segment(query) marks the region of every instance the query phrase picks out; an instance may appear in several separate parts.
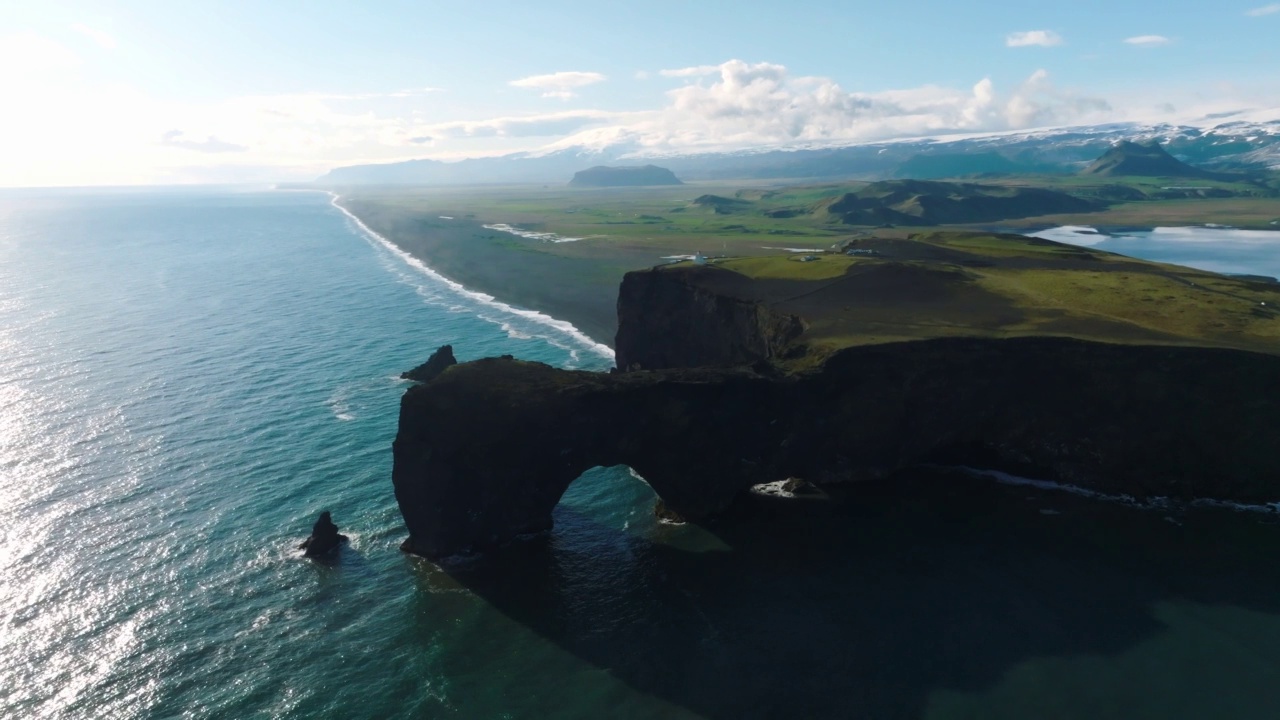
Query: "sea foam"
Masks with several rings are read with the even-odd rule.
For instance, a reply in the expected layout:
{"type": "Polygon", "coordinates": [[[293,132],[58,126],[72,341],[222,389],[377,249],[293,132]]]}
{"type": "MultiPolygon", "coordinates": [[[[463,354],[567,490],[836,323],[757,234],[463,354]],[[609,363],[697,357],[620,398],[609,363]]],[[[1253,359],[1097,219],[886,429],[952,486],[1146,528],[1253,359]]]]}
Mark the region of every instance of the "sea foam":
{"type": "MultiPolygon", "coordinates": [[[[329,192],[331,204],[349,218],[361,232],[378,243],[415,270],[443,284],[455,293],[493,309],[531,321],[567,336],[593,353],[603,358],[613,360],[614,354],[613,349],[592,339],[571,323],[540,312],[516,307],[503,302],[486,293],[473,290],[442,275],[380,234],[370,228],[360,219],[340,204],[340,197],[335,193],[329,192]]],[[[482,318],[501,327],[505,324],[503,320],[487,317],[482,314],[482,318]]],[[[502,330],[510,331],[509,325],[502,330]]]]}

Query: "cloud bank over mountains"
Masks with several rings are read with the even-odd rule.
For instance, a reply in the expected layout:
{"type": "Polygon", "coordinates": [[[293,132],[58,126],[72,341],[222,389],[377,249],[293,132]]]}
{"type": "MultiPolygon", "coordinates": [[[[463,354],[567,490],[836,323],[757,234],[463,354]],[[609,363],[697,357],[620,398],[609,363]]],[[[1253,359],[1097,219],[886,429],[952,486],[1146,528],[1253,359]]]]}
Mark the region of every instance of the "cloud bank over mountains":
{"type": "MultiPolygon", "coordinates": [[[[584,68],[499,80],[489,87],[493,115],[467,118],[475,102],[456,103],[457,88],[425,87],[246,95],[198,100],[156,97],[121,82],[106,82],[93,76],[94,53],[126,53],[125,41],[83,24],[69,29],[80,44],[61,42],[31,31],[0,37],[0,96],[8,101],[0,120],[0,150],[14,170],[0,173],[0,185],[160,182],[210,177],[208,168],[221,167],[216,178],[246,181],[308,179],[336,166],[427,158],[446,160],[524,152],[536,155],[577,148],[654,155],[774,148],[828,146],[947,134],[996,132],[1133,120],[1173,120],[1172,113],[1205,113],[1280,106],[1280,89],[1271,80],[1261,95],[1249,87],[1225,87],[1215,99],[1190,89],[1183,98],[1152,92],[1145,100],[1124,94],[1107,96],[1062,86],[1043,68],[1012,84],[978,76],[969,87],[934,85],[866,92],[848,88],[828,76],[795,73],[784,64],[741,60],[637,72],[634,77],[612,77],[584,68]],[[608,109],[591,105],[612,90],[615,101],[608,109]]],[[[1051,30],[1028,30],[1005,35],[1003,52],[1025,54],[1066,45],[1065,38],[1051,30]]],[[[1137,35],[1124,40],[1135,48],[1157,48],[1174,42],[1161,35],[1137,35]]],[[[1269,4],[1248,13],[1260,17],[1279,13],[1269,4]]]]}
{"type": "Polygon", "coordinates": [[[849,92],[828,77],[792,76],[784,65],[731,60],[720,65],[663,70],[660,74],[688,80],[685,85],[666,92],[666,103],[660,110],[596,116],[594,127],[585,127],[545,146],[545,151],[581,146],[594,149],[623,143],[639,151],[664,152],[730,150],[743,148],[864,142],[941,133],[995,131],[1108,120],[1112,109],[1108,101],[1055,87],[1046,71],[1040,69],[1008,92],[1000,93],[990,79],[982,79],[966,91],[936,86],[875,93],[849,92]]]}

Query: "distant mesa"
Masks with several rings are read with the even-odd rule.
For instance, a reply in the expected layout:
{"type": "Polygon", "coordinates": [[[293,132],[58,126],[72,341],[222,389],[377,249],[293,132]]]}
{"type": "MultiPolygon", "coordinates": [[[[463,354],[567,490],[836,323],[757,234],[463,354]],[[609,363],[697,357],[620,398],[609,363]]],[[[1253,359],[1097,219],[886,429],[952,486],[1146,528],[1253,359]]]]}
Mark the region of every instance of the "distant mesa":
{"type": "Polygon", "coordinates": [[[1186,164],[1169,154],[1158,143],[1143,144],[1127,141],[1120,141],[1109,149],[1097,160],[1083,170],[1081,174],[1107,177],[1118,176],[1153,177],[1176,177],[1214,179],[1221,175],[1208,171],[1186,164]]]}
{"type": "Polygon", "coordinates": [[[653,165],[620,167],[598,166],[577,172],[569,184],[574,187],[623,187],[683,185],[671,170],[653,165]]]}
{"type": "Polygon", "coordinates": [[[1015,218],[1055,214],[1087,212],[1100,208],[1098,203],[1061,192],[1035,188],[912,180],[894,180],[871,183],[858,191],[820,202],[814,212],[825,212],[843,224],[864,225],[926,226],[991,222],[1015,218]]]}

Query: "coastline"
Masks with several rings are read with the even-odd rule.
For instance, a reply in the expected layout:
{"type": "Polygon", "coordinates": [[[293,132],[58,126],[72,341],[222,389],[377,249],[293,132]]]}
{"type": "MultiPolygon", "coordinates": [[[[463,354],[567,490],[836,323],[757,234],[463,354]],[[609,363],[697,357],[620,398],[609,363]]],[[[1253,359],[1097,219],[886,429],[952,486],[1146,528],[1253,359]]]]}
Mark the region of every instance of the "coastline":
{"type": "Polygon", "coordinates": [[[373,206],[327,190],[331,204],[355,223],[360,230],[395,253],[414,268],[451,286],[454,290],[507,312],[526,317],[587,344],[602,356],[612,357],[616,323],[616,280],[606,286],[600,282],[581,282],[581,269],[570,259],[539,253],[537,272],[529,272],[533,253],[520,253],[520,249],[502,241],[494,242],[494,232],[469,219],[417,213],[376,212],[373,206]]]}

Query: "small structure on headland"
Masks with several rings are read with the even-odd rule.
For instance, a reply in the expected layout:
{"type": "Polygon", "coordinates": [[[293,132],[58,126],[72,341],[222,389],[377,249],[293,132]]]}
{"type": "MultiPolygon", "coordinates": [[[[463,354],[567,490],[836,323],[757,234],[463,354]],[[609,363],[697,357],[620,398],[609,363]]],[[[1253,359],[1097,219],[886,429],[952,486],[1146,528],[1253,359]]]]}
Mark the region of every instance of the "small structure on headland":
{"type": "Polygon", "coordinates": [[[334,551],[344,542],[348,540],[347,536],[338,533],[339,528],[332,521],[330,511],[323,511],[314,525],[311,534],[299,547],[307,557],[317,557],[326,555],[334,551]]]}

